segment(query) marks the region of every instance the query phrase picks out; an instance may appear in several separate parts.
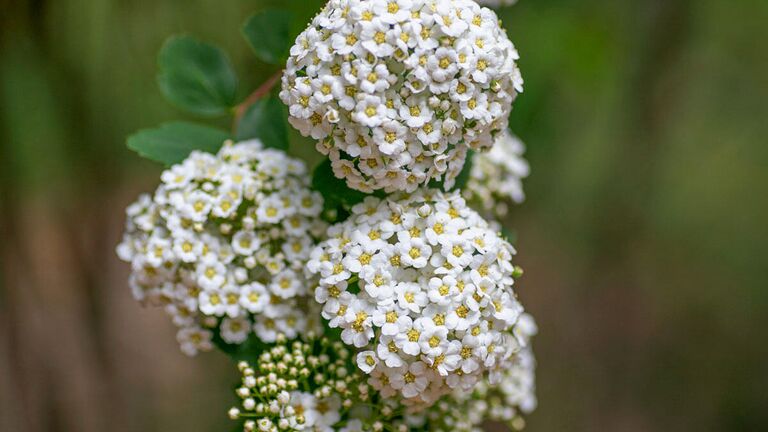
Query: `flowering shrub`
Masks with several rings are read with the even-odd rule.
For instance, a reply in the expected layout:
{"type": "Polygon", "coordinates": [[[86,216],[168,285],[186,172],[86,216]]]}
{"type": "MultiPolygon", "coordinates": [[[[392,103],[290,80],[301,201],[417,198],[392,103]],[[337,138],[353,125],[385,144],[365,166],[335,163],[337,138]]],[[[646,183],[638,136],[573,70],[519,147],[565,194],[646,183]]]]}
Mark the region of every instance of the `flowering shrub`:
{"type": "Polygon", "coordinates": [[[130,283],[136,300],[163,307],[180,329],[177,336],[183,351],[190,355],[210,349],[214,330],[227,344],[243,343],[253,331],[263,342],[273,342],[279,333],[293,338],[319,322],[308,320],[306,300],[308,281],[304,278],[303,265],[325,224],[318,218],[323,204],[320,194],[309,189],[304,163],[277,150],[265,148],[256,140],[234,144],[228,141],[216,156],[195,151],[184,162],[162,172],[162,183],[153,196],[145,195],[127,209],[126,235],[118,248],[120,258],[132,264],[130,283]]]}
{"type": "Polygon", "coordinates": [[[235,392],[241,401],[228,413],[246,431],[479,431],[484,420],[497,420],[521,430],[525,415],[535,409],[534,360],[530,340],[537,328],[512,289],[523,271],[512,262],[515,249],[501,233],[508,203],[523,201],[521,181],[528,173],[521,143],[507,131],[507,118],[522,84],[515,51],[494,13],[471,0],[330,0],[299,37],[291,37],[291,13],[278,10],[262,11],[248,19],[242,32],[261,61],[281,69],[238,104],[238,79],[224,51],[187,36],[173,37],[160,49],[158,82],[164,95],[175,105],[199,116],[233,116],[231,131],[189,122],[172,122],[136,133],[128,139],[128,147],[167,166],[157,190],[128,207],[125,235],[116,252],[131,265],[130,285],[137,300],[163,308],[177,326],[181,350],[190,355],[216,347],[236,360],[243,379],[235,392]],[[289,156],[288,123],[313,140],[326,159],[310,175],[303,161],[289,156]]]}
{"type": "Polygon", "coordinates": [[[506,129],[512,102],[523,85],[516,63],[518,54],[502,29],[494,12],[479,6],[472,0],[332,0],[297,39],[287,63],[280,96],[289,107],[289,121],[303,134],[318,140],[317,149],[331,159],[336,177],[344,178],[350,188],[368,192],[379,189],[389,192],[405,190],[410,192],[430,180],[443,178],[449,188],[463,167],[468,149],[480,149],[492,146],[494,135],[506,129]]]}

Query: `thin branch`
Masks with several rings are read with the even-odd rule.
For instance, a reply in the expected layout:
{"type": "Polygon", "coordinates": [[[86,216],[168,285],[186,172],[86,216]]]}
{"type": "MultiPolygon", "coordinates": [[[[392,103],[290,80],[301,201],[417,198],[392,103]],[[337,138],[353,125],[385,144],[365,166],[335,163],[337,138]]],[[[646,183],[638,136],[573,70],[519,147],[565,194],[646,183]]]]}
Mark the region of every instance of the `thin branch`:
{"type": "Polygon", "coordinates": [[[256,89],[241,103],[235,107],[233,129],[239,122],[239,121],[249,107],[255,103],[255,102],[269,94],[272,89],[279,81],[283,72],[282,68],[270,77],[256,89]]]}

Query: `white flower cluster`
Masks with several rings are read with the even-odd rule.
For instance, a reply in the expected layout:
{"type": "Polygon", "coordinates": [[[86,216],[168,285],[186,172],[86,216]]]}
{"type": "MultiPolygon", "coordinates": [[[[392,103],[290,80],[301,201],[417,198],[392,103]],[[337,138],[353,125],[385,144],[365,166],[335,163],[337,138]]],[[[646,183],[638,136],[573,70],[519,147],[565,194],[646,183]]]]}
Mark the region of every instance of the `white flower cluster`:
{"type": "Polygon", "coordinates": [[[464,164],[468,149],[483,149],[491,146],[495,135],[506,128],[513,100],[522,89],[523,82],[516,64],[519,55],[502,28],[495,13],[471,0],[331,0],[297,39],[291,50],[283,78],[280,96],[289,107],[289,122],[304,135],[318,140],[317,150],[330,157],[335,175],[346,180],[350,188],[366,192],[381,189],[387,192],[412,191],[431,180],[444,178],[447,187],[451,187],[464,164]]]}
{"type": "Polygon", "coordinates": [[[497,383],[490,385],[486,382],[477,389],[481,398],[485,399],[487,410],[486,419],[496,421],[503,422],[516,430],[522,430],[525,424],[521,414],[529,414],[534,411],[537,405],[535,390],[535,373],[536,363],[531,344],[531,339],[537,332],[537,327],[533,318],[530,314],[523,314],[515,327],[515,334],[522,348],[519,352],[508,360],[497,383]]]}
{"type": "Polygon", "coordinates": [[[520,203],[525,199],[521,180],[529,175],[530,171],[529,165],[522,155],[525,150],[523,143],[508,130],[498,135],[495,144],[488,152],[474,154],[468,180],[462,194],[468,202],[488,217],[499,220],[506,216],[509,202],[520,203]]]}
{"type": "Polygon", "coordinates": [[[521,347],[520,351],[504,362],[498,381],[492,384],[484,381],[479,383],[472,392],[455,392],[451,397],[437,405],[435,410],[431,410],[428,414],[431,430],[458,431],[472,432],[481,430],[482,422],[490,420],[504,423],[513,430],[522,430],[525,426],[525,420],[523,416],[529,414],[536,408],[537,402],[535,391],[535,370],[536,364],[530,340],[538,331],[532,315],[523,313],[514,329],[514,334],[521,347]]]}
{"type": "Polygon", "coordinates": [[[323,305],[322,313],[332,327],[342,328],[342,341],[361,349],[356,361],[360,369],[371,375],[369,382],[385,398],[400,395],[412,409],[417,410],[429,405],[454,389],[470,389],[491,370],[491,375],[520,347],[510,332],[523,310],[512,289],[513,277],[519,271],[512,263],[513,247],[497,235],[476,212],[467,207],[464,200],[457,192],[447,193],[431,189],[420,189],[412,194],[398,194],[382,200],[371,196],[353,207],[351,216],[345,221],[329,228],[328,238],[315,249],[306,267],[321,276],[314,298],[323,305]]]}
{"type": "Polygon", "coordinates": [[[395,401],[381,401],[371,392],[363,374],[351,362],[351,353],[340,341],[333,342],[325,336],[305,343],[299,340],[289,341],[280,335],[276,345],[259,355],[258,361],[253,365],[241,361],[238,366],[243,376],[241,386],[235,391],[241,400],[241,406],[229,409],[229,416],[233,419],[245,419],[244,432],[258,431],[262,432],[303,430],[332,432],[383,431],[385,424],[392,430],[403,430],[403,421],[396,418],[398,407],[395,401]]]}
{"type": "Polygon", "coordinates": [[[217,155],[194,151],[185,161],[161,173],[162,183],[152,197],[144,195],[127,209],[126,233],[117,251],[121,259],[131,263],[130,285],[137,300],[164,307],[180,330],[177,336],[183,351],[189,355],[210,349],[215,329],[225,343],[236,344],[244,342],[252,331],[263,341],[272,342],[280,332],[291,337],[307,331],[312,324],[305,311],[309,284],[304,276],[303,267],[317,239],[326,228],[318,218],[323,206],[322,197],[309,189],[306,168],[303,162],[289,157],[281,151],[263,148],[258,140],[235,144],[227,141],[217,155]]]}
{"type": "Polygon", "coordinates": [[[478,4],[488,7],[495,8],[505,6],[510,6],[516,3],[518,0],[476,0],[478,4]]]}
{"type": "Polygon", "coordinates": [[[503,364],[500,380],[493,385],[481,380],[471,392],[458,391],[441,400],[428,410],[420,414],[417,424],[426,425],[424,429],[436,432],[483,432],[482,424],[487,421],[497,421],[505,424],[513,430],[518,431],[526,427],[523,415],[531,413],[536,407],[535,384],[535,361],[529,339],[536,333],[536,327],[532,317],[525,312],[520,318],[514,329],[514,334],[522,348],[503,364]]]}

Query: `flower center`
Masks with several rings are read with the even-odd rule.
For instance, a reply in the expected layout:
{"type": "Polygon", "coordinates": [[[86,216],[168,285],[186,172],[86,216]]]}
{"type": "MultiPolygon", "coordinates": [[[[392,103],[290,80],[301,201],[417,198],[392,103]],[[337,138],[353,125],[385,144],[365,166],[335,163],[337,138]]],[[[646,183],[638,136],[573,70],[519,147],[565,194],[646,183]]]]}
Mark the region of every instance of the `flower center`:
{"type": "Polygon", "coordinates": [[[440,339],[436,336],[432,336],[429,340],[428,342],[430,347],[433,348],[437,347],[439,344],[440,343],[440,339]]]}

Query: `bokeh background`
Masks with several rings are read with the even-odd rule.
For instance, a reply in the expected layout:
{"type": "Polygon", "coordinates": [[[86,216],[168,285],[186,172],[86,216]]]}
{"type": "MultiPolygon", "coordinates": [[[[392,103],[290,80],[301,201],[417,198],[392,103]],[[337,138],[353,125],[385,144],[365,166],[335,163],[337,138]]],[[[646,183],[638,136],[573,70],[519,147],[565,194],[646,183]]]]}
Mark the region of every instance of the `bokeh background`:
{"type": "MultiPolygon", "coordinates": [[[[510,123],[526,142],[533,173],[525,184],[529,200],[513,210],[508,222],[517,232],[520,263],[526,268],[519,295],[541,325],[536,343],[540,408],[529,419],[529,431],[768,431],[768,368],[766,364],[768,311],[768,2],[762,0],[524,0],[500,13],[520,53],[526,89],[516,102],[510,123]]],[[[248,14],[267,6],[289,7],[307,20],[320,5],[320,0],[226,0],[0,0],[0,431],[124,432],[230,431],[225,411],[236,400],[229,391],[237,376],[228,359],[215,352],[189,360],[178,351],[172,326],[159,310],[143,309],[131,299],[126,282],[128,268],[113,255],[123,224],[123,208],[141,192],[154,188],[160,168],[125,149],[124,138],[136,129],[185,116],[163,101],[155,84],[155,56],[165,36],[185,31],[227,48],[240,75],[244,95],[275,71],[254,58],[238,30],[248,14]]],[[[313,155],[312,147],[295,137],[291,147],[296,154],[313,155]]]]}

